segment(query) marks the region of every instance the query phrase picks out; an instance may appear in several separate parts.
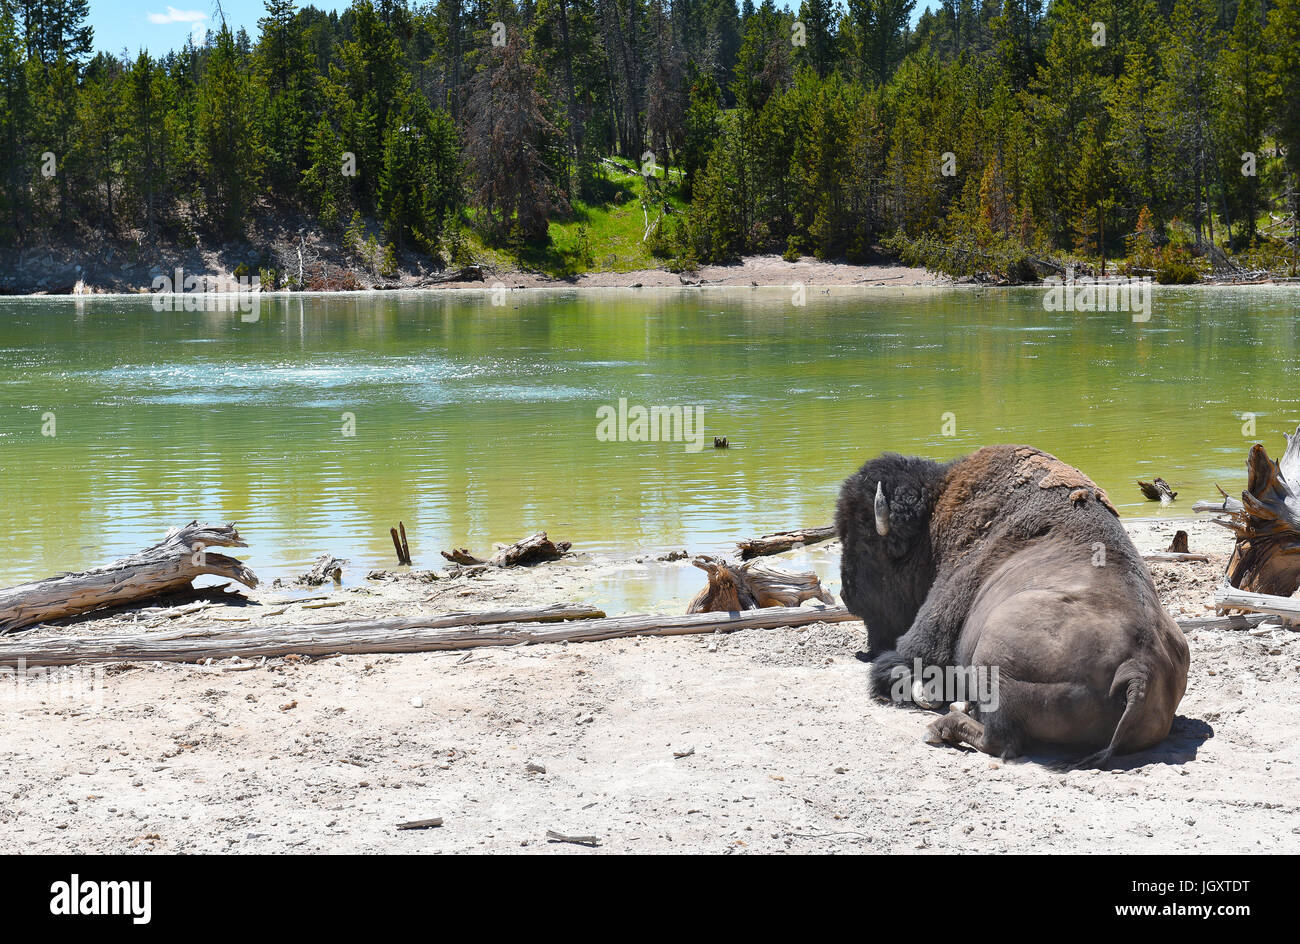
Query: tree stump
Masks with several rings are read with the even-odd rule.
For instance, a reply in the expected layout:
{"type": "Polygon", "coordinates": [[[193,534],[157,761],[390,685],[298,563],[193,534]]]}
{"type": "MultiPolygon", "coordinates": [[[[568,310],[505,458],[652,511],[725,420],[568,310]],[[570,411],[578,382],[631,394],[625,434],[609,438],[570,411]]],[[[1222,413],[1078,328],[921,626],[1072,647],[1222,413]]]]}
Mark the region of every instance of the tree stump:
{"type": "Polygon", "coordinates": [[[780,606],[799,606],[804,600],[813,599],[834,605],[834,597],[822,588],[818,576],[812,571],[789,571],[760,560],[738,564],[708,555],[700,555],[691,563],[706,572],[709,582],[690,602],[686,613],[729,612],[780,606]]]}
{"type": "Polygon", "coordinates": [[[1294,434],[1284,434],[1288,444],[1280,461],[1272,461],[1262,444],[1252,446],[1247,459],[1248,483],[1240,501],[1230,498],[1221,487],[1222,502],[1197,502],[1193,511],[1212,511],[1225,515],[1214,520],[1234,532],[1236,542],[1225,575],[1230,586],[1250,592],[1285,597],[1291,597],[1300,585],[1300,430],[1299,426],[1294,434]]]}

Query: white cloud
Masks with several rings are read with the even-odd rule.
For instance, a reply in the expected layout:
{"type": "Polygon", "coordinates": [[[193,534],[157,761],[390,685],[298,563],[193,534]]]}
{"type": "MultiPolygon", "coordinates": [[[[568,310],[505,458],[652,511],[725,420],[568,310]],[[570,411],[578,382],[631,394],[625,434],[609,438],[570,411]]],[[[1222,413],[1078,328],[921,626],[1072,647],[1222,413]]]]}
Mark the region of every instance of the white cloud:
{"type": "Polygon", "coordinates": [[[203,12],[179,10],[172,6],[168,6],[165,13],[147,13],[147,19],[154,24],[187,23],[197,24],[208,19],[203,12]]]}

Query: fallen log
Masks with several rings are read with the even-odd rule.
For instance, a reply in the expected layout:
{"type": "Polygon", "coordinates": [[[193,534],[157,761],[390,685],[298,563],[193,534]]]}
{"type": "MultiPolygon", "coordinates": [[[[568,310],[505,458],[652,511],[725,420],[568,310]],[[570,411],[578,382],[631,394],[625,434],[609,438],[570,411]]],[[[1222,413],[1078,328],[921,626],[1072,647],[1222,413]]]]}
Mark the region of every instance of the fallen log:
{"type": "Polygon", "coordinates": [[[1267,614],[1253,614],[1249,615],[1239,615],[1193,618],[1183,619],[1175,621],[1184,632],[1206,629],[1217,629],[1238,630],[1249,629],[1274,617],[1267,614]]]}
{"type": "Polygon", "coordinates": [[[1300,586],[1300,430],[1299,426],[1294,434],[1285,434],[1287,445],[1282,458],[1274,462],[1260,442],[1252,446],[1247,459],[1248,481],[1239,501],[1231,499],[1221,487],[1222,502],[1197,502],[1192,510],[1220,513],[1215,522],[1232,530],[1237,540],[1225,574],[1230,587],[1261,594],[1290,598],[1300,586]]]}
{"type": "Polygon", "coordinates": [[[85,613],[93,610],[131,603],[188,588],[195,577],[210,574],[230,578],[251,587],[257,586],[258,580],[254,573],[234,558],[206,550],[211,547],[247,547],[232,523],[218,528],[193,521],[184,527],[171,529],[162,542],[103,567],[78,573],[70,573],[6,589],[0,589],[0,634],[42,622],[85,613]]]}
{"type": "Polygon", "coordinates": [[[779,532],[736,542],[742,560],[785,552],[796,547],[819,543],[833,538],[837,535],[833,526],[798,529],[785,532],[779,532]]]}
{"type": "Polygon", "coordinates": [[[486,562],[491,565],[500,567],[513,566],[521,566],[558,559],[570,550],[572,544],[566,541],[552,542],[545,531],[539,531],[528,537],[509,545],[498,545],[496,553],[486,562]]]}
{"type": "Polygon", "coordinates": [[[363,621],[291,626],[270,626],[230,629],[195,628],[148,633],[99,634],[83,636],[26,636],[0,640],[0,666],[57,666],[124,661],[190,662],[210,659],[275,657],[289,654],[310,655],[401,653],[570,642],[585,642],[637,636],[665,636],[800,626],[820,622],[845,622],[859,619],[842,606],[769,607],[741,613],[704,613],[684,616],[638,615],[584,619],[549,628],[538,624],[540,619],[566,619],[565,612],[600,613],[588,607],[551,608],[528,615],[529,623],[500,621],[510,611],[474,614],[465,613],[422,619],[363,621]]]}
{"type": "Polygon", "coordinates": [[[450,551],[440,551],[441,555],[446,559],[454,563],[469,566],[486,564],[486,562],[474,556],[465,548],[454,548],[450,551]]]}
{"type": "Polygon", "coordinates": [[[1216,591],[1214,599],[1216,608],[1220,610],[1231,608],[1248,610],[1286,618],[1289,622],[1300,621],[1300,600],[1282,596],[1252,592],[1225,585],[1216,591]]]}
{"type": "Polygon", "coordinates": [[[811,570],[794,571],[777,567],[766,561],[754,560],[740,565],[739,569],[757,597],[759,607],[773,607],[777,606],[796,607],[806,600],[813,600],[832,605],[836,602],[834,597],[823,588],[816,573],[811,570]]]}
{"type": "Polygon", "coordinates": [[[1153,562],[1209,562],[1209,557],[1203,554],[1171,552],[1152,552],[1142,555],[1144,561],[1153,562]]]}

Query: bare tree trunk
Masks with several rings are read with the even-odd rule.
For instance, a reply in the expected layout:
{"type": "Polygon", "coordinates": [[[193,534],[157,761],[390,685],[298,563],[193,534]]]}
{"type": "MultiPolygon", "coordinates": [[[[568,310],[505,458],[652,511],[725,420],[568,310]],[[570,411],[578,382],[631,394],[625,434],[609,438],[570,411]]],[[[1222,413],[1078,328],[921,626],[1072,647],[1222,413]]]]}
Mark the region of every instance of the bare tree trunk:
{"type": "Polygon", "coordinates": [[[193,522],[181,528],[172,528],[163,542],[104,567],[79,573],[71,573],[7,589],[0,590],[0,634],[37,623],[140,600],[185,588],[199,575],[211,574],[234,579],[250,587],[258,585],[257,577],[238,560],[221,554],[207,552],[208,547],[247,547],[232,524],[216,527],[193,522]]]}
{"type": "MultiPolygon", "coordinates": [[[[586,619],[548,627],[532,623],[500,623],[501,614],[456,614],[424,620],[391,620],[278,627],[270,626],[216,632],[209,626],[162,632],[76,636],[21,636],[0,641],[0,665],[53,666],[111,662],[126,660],[188,662],[206,659],[274,657],[289,654],[317,655],[421,652],[562,642],[584,642],[636,636],[669,636],[853,621],[859,619],[842,606],[768,607],[740,614],[715,612],[681,616],[639,615],[586,619]]],[[[527,619],[554,618],[578,608],[552,607],[527,619]]]]}
{"type": "Polygon", "coordinates": [[[1290,598],[1300,586],[1300,427],[1295,434],[1286,434],[1287,446],[1280,461],[1270,459],[1262,443],[1252,446],[1247,461],[1248,483],[1240,501],[1230,498],[1221,488],[1222,502],[1198,502],[1192,510],[1218,512],[1227,516],[1214,519],[1236,534],[1236,544],[1227,568],[1226,579],[1231,586],[1246,591],[1290,598]]]}

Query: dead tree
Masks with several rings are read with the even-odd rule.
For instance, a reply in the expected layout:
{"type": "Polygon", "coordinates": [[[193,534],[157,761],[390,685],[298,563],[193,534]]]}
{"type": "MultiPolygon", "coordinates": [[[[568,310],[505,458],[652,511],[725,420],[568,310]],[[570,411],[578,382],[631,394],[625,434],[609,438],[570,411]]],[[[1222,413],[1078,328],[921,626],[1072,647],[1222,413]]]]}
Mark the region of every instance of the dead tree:
{"type": "Polygon", "coordinates": [[[708,576],[708,584],[691,600],[686,613],[717,612],[731,612],[770,607],[797,607],[805,600],[812,599],[833,605],[836,601],[821,585],[818,576],[812,571],[789,571],[763,561],[753,561],[737,564],[715,557],[703,555],[692,560],[693,565],[705,571],[708,576]]]}
{"type": "Polygon", "coordinates": [[[1248,484],[1239,501],[1230,497],[1221,487],[1222,502],[1197,502],[1193,510],[1221,513],[1214,521],[1233,531],[1236,541],[1225,577],[1230,586],[1250,592],[1290,598],[1300,586],[1300,430],[1299,426],[1294,434],[1285,434],[1287,445],[1280,462],[1271,460],[1262,444],[1252,446],[1247,459],[1248,484]]]}
{"type": "Polygon", "coordinates": [[[103,567],[78,573],[70,573],[0,591],[0,633],[46,621],[79,614],[102,608],[136,602],[189,587],[196,576],[210,574],[230,578],[251,587],[258,585],[257,577],[237,559],[207,551],[212,547],[247,547],[232,523],[219,528],[193,521],[184,527],[171,529],[162,542],[103,567]]]}

